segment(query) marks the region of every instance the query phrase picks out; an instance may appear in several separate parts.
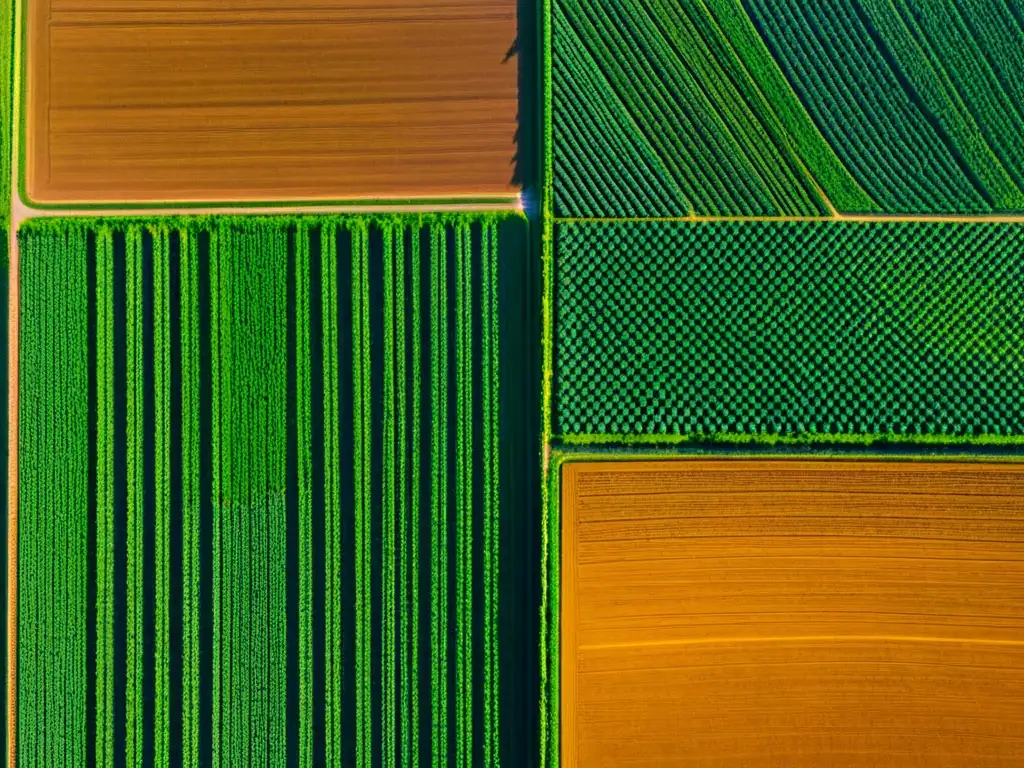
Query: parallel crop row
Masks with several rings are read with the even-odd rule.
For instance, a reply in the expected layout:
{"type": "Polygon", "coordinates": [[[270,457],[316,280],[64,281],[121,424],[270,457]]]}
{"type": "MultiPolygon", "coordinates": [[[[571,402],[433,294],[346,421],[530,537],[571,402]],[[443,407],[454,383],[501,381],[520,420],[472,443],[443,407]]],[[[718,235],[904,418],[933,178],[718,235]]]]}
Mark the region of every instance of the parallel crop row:
{"type": "Polygon", "coordinates": [[[43,238],[34,256],[47,269],[47,281],[25,280],[22,284],[23,317],[21,351],[19,444],[20,488],[18,599],[19,640],[17,722],[19,765],[73,766],[86,764],[87,746],[88,673],[87,666],[89,598],[88,566],[90,490],[89,359],[89,307],[86,274],[86,232],[77,229],[43,238]]]}
{"type": "Polygon", "coordinates": [[[13,3],[1,3],[0,8],[0,180],[4,180],[0,187],[0,217],[6,218],[9,212],[11,186],[11,153],[14,128],[12,116],[12,102],[11,93],[14,80],[13,63],[13,49],[15,37],[13,25],[14,20],[13,3]]]}
{"type": "Polygon", "coordinates": [[[1024,65],[1024,7],[1016,0],[1004,3],[968,0],[921,5],[910,0],[854,0],[842,3],[807,3],[800,0],[708,0],[698,3],[626,0],[570,2],[555,0],[552,10],[552,150],[555,213],[562,217],[751,216],[813,216],[827,213],[829,204],[840,212],[933,213],[1011,212],[1024,210],[1024,89],[1018,75],[1024,65]]]}
{"type": "Polygon", "coordinates": [[[28,222],[21,231],[22,296],[17,750],[19,766],[284,765],[496,765],[499,758],[498,578],[500,518],[498,234],[518,221],[484,217],[166,220],[155,223],[71,221],[28,222]]]}
{"type": "Polygon", "coordinates": [[[860,183],[889,212],[978,212],[1024,210],[1024,147],[1018,138],[1024,130],[1024,94],[1019,79],[1024,31],[1020,4],[967,0],[923,5],[905,0],[862,0],[841,4],[810,4],[779,0],[743,0],[748,11],[811,117],[860,183]]]}
{"type": "Polygon", "coordinates": [[[557,211],[562,215],[678,215],[687,213],[768,215],[825,213],[824,205],[783,135],[781,127],[707,8],[659,1],[649,9],[631,0],[558,2],[553,6],[554,166],[557,211]]]}

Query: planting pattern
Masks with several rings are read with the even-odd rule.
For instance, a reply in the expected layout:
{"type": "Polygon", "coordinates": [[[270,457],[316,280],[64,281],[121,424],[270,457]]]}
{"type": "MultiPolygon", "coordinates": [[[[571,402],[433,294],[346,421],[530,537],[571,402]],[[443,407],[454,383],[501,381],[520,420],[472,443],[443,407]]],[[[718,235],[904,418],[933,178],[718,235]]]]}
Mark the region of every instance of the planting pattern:
{"type": "Polygon", "coordinates": [[[562,217],[811,216],[846,213],[995,213],[1024,211],[1024,89],[1018,75],[1024,63],[1024,5],[1017,1],[958,0],[923,5],[911,0],[853,0],[841,3],[807,3],[800,0],[652,0],[554,0],[552,10],[552,154],[555,215],[562,217]]]}
{"type": "Polygon", "coordinates": [[[502,498],[516,498],[503,468],[516,467],[524,444],[508,432],[499,440],[510,407],[501,380],[499,294],[515,296],[499,269],[498,252],[521,237],[521,218],[486,215],[475,217],[360,217],[29,221],[19,232],[22,262],[17,750],[19,766],[315,765],[497,765],[521,747],[500,736],[503,689],[499,639],[499,581],[503,534],[502,498]]]}
{"type": "Polygon", "coordinates": [[[998,442],[1024,441],[1024,228],[1019,225],[885,222],[593,222],[563,223],[556,226],[554,430],[566,439],[613,435],[624,440],[738,439],[770,441],[779,437],[832,441],[864,441],[877,439],[998,442]]]}
{"type": "Polygon", "coordinates": [[[14,79],[13,58],[14,38],[14,2],[2,2],[0,6],[0,219],[6,222],[10,207],[11,179],[11,153],[15,128],[13,121],[13,104],[12,87],[14,79]]]}

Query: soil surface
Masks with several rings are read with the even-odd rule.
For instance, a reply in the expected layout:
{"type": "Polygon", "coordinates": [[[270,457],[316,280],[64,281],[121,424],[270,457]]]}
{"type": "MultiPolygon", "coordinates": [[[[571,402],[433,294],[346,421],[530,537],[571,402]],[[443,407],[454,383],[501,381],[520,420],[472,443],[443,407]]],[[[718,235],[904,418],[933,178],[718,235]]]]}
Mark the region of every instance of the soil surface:
{"type": "Polygon", "coordinates": [[[509,53],[516,39],[516,0],[323,0],[297,4],[266,0],[42,0],[28,5],[27,193],[39,203],[298,200],[513,195],[518,59],[509,53]]]}
{"type": "Polygon", "coordinates": [[[1024,754],[1024,508],[1024,465],[978,463],[798,461],[684,461],[568,464],[563,468],[562,651],[562,742],[563,766],[989,766],[1018,764],[1024,754]]]}

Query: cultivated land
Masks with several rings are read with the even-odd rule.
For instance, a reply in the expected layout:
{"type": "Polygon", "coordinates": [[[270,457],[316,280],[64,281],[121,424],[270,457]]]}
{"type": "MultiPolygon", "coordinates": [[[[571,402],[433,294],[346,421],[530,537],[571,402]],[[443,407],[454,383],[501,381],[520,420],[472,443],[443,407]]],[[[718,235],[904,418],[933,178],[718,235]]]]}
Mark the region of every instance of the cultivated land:
{"type": "MultiPolygon", "coordinates": [[[[467,256],[462,231],[421,232],[421,349],[399,340],[415,326],[412,231],[395,240],[335,221],[165,221],[179,201],[370,198],[509,194],[516,95],[494,96],[497,78],[514,78],[515,57],[493,74],[492,37],[502,59],[514,35],[513,4],[376,2],[372,13],[332,0],[306,12],[266,1],[235,3],[54,0],[32,5],[35,19],[56,19],[30,93],[28,160],[29,196],[69,169],[65,213],[94,201],[155,202],[148,221],[29,223],[24,291],[15,243],[10,274],[10,561],[24,543],[23,591],[10,571],[9,650],[17,643],[16,596],[31,613],[21,624],[28,678],[21,764],[59,765],[120,756],[147,764],[212,756],[225,766],[297,756],[301,764],[491,764],[498,740],[505,765],[531,764],[534,730],[515,719],[530,704],[532,650],[509,656],[510,646],[533,642],[536,601],[486,606],[487,532],[477,510],[488,489],[479,457],[488,388],[480,296],[458,277],[467,256]],[[26,393],[32,419],[18,428],[19,343],[51,372],[26,393]],[[82,335],[90,339],[62,369],[45,337],[55,326],[82,335]],[[84,551],[86,608],[63,613],[40,598],[50,587],[81,598],[84,551]],[[82,411],[91,425],[88,488],[82,497],[82,411]],[[18,527],[18,472],[30,473],[25,524],[18,527]],[[62,452],[66,459],[53,479],[37,456],[62,452]],[[219,272],[228,308],[210,300],[212,268],[219,272]],[[493,654],[494,615],[512,638],[493,654]],[[279,566],[304,574],[282,594],[279,566]],[[433,300],[453,303],[454,315],[427,315],[433,300]],[[198,427],[182,408],[199,391],[198,427]],[[344,587],[327,588],[340,555],[344,587]],[[33,492],[45,479],[64,503],[33,492]],[[305,529],[295,510],[323,510],[305,529]],[[47,505],[68,525],[65,536],[48,520],[47,505]],[[323,308],[338,305],[337,339],[323,308]],[[332,282],[323,253],[341,256],[332,282]],[[415,438],[416,360],[421,424],[415,438]],[[369,375],[370,406],[355,391],[369,375]],[[504,127],[480,121],[506,109],[504,127]],[[214,636],[213,597],[224,600],[214,636]],[[142,651],[126,646],[141,625],[142,651]],[[282,730],[282,672],[289,696],[282,730]],[[460,67],[468,51],[482,66],[460,67]]],[[[585,217],[665,217],[675,222],[594,222],[548,253],[549,287],[558,293],[545,324],[547,375],[576,355],[575,393],[554,377],[557,413],[545,408],[545,465],[554,445],[608,460],[624,442],[893,440],[884,425],[912,425],[896,436],[917,459],[939,442],[998,443],[1008,460],[1020,435],[1019,239],[1015,227],[926,227],[920,219],[942,215],[943,225],[1022,220],[1020,44],[1024,13],[1020,1],[948,0],[923,13],[909,0],[810,5],[794,0],[705,0],[700,3],[554,0],[554,102],[546,233],[585,217]],[[755,217],[799,219],[781,246],[755,217]],[[854,219],[885,236],[851,237],[854,219]],[[809,227],[811,216],[846,220],[809,227]]],[[[671,613],[732,600],[753,625],[722,618],[712,634],[629,650],[637,668],[626,673],[622,645],[585,660],[619,688],[565,684],[567,717],[558,723],[559,513],[557,475],[547,484],[543,632],[541,756],[559,765],[558,728],[565,727],[567,756],[657,764],[635,738],[674,764],[683,723],[696,760],[752,763],[772,752],[743,746],[797,721],[803,737],[771,742],[815,764],[841,761],[827,750],[861,739],[876,766],[902,744],[931,764],[983,765],[1018,750],[1020,680],[988,667],[1021,668],[1016,611],[1020,531],[1007,509],[1021,493],[973,465],[946,466],[949,483],[908,466],[842,464],[816,489],[794,461],[699,479],[705,496],[695,508],[692,477],[702,463],[651,465],[567,469],[565,524],[623,534],[583,542],[613,549],[594,590],[633,610],[637,592],[672,591],[651,549],[676,547],[690,593],[672,597],[637,634],[666,635],[671,613]],[[795,610],[772,628],[770,604],[848,608],[843,626],[809,626],[795,610]],[[665,691],[687,688],[672,644],[707,664],[680,707],[665,691]],[[765,567],[751,576],[750,559],[705,551],[723,540],[745,540],[765,567]],[[824,556],[794,551],[783,532],[797,524],[824,556]],[[579,475],[609,476],[613,495],[595,499],[579,475]],[[730,724],[755,718],[760,730],[723,742],[730,724]],[[928,599],[961,612],[917,610],[912,629],[896,625],[928,599]],[[972,632],[971,615],[991,609],[1005,618],[972,632]],[[571,702],[595,691],[607,698],[574,714],[571,702]],[[610,501],[619,519],[582,519],[610,501]],[[638,714],[589,722],[626,704],[638,714]],[[630,547],[648,561],[631,573],[630,547]],[[894,735],[931,728],[926,739],[894,735]],[[629,750],[614,741],[628,727],[629,750]]],[[[516,464],[532,466],[532,444],[512,434],[527,419],[501,406],[501,507],[521,516],[502,528],[502,601],[536,576],[526,506],[506,503],[516,464]],[[508,536],[522,537],[521,558],[504,555],[508,536]]],[[[503,370],[521,371],[529,343],[513,354],[503,342],[503,370]]],[[[15,194],[13,234],[29,212],[15,194]]],[[[579,640],[571,612],[563,627],[567,644],[579,640]]],[[[566,534],[567,556],[581,558],[578,540],[566,534]]],[[[531,318],[528,300],[501,295],[531,318]]]]}
{"type": "Polygon", "coordinates": [[[562,470],[562,766],[678,766],[682,757],[696,765],[995,766],[1011,764],[1024,750],[1024,655],[1022,599],[1024,524],[1019,514],[1024,485],[1024,467],[1006,464],[809,461],[696,461],[565,464],[562,470]]]}
{"type": "Polygon", "coordinates": [[[517,309],[517,288],[499,275],[499,249],[516,256],[523,220],[507,214],[473,216],[257,217],[125,220],[35,220],[19,229],[22,272],[19,456],[17,766],[75,767],[124,755],[130,764],[297,764],[369,765],[419,762],[496,765],[500,716],[498,579],[501,535],[500,501],[518,493],[502,469],[518,465],[516,386],[499,393],[501,345],[514,325],[499,321],[499,292],[517,309]]]}
{"type": "MultiPolygon", "coordinates": [[[[964,462],[989,454],[1017,460],[1024,442],[1021,316],[1024,204],[1022,166],[1024,5],[1018,0],[864,0],[818,3],[795,0],[549,0],[545,31],[544,344],[544,585],[540,751],[544,765],[655,765],[862,764],[983,765],[1020,753],[1021,722],[1011,719],[1024,681],[968,666],[1020,666],[1022,650],[984,641],[974,655],[952,642],[824,642],[718,641],[773,621],[761,585],[792,579],[791,605],[831,607],[821,590],[882,615],[902,588],[882,584],[909,552],[934,552],[939,542],[914,537],[914,518],[985,503],[1013,505],[992,482],[981,481],[984,499],[953,500],[927,477],[891,473],[867,459],[862,446],[872,444],[878,455],[922,459],[955,451],[964,462]],[[643,518],[669,501],[623,482],[602,542],[572,528],[585,494],[575,488],[577,473],[615,475],[614,467],[574,469],[571,461],[678,457],[663,476],[700,472],[684,455],[751,454],[780,459],[771,470],[785,478],[800,451],[861,457],[860,484],[907,511],[875,540],[878,523],[863,516],[851,525],[828,514],[836,499],[791,485],[790,507],[755,520],[775,496],[755,490],[725,499],[750,484],[741,476],[708,482],[703,514],[680,502],[678,516],[706,514],[664,534],[643,518]],[[815,504],[821,514],[807,529],[819,539],[832,534],[836,568],[798,571],[773,534],[787,513],[806,515],[815,504]],[[583,578],[620,631],[631,626],[637,636],[576,659],[576,641],[598,621],[584,614],[583,578]],[[700,638],[675,638],[636,649],[679,616],[700,627],[727,589],[751,599],[700,638]],[[751,545],[751,558],[701,553],[742,536],[751,545]],[[674,536],[679,573],[659,559],[658,546],[674,536]],[[836,542],[843,538],[876,560],[855,564],[836,542]],[[600,563],[578,577],[571,562],[584,549],[600,563]],[[656,590],[664,598],[648,611],[642,596],[656,590]],[[701,522],[705,540],[687,530],[701,522]]],[[[922,556],[925,570],[947,568],[950,583],[980,585],[970,559],[982,543],[957,541],[959,520],[941,532],[947,553],[922,556]]],[[[1020,622],[1019,597],[1003,583],[1001,615],[1020,622]]],[[[1001,546],[1007,562],[1020,562],[1020,530],[1001,546]]],[[[1002,565],[981,557],[986,581],[1002,565]]],[[[986,616],[986,590],[969,596],[986,616]]],[[[937,609],[936,623],[960,620],[937,609]]]]}
{"type": "Polygon", "coordinates": [[[557,435],[585,441],[596,434],[622,439],[701,440],[714,437],[862,442],[886,438],[922,442],[1024,442],[1024,419],[1018,406],[1023,385],[1024,340],[1019,332],[1024,303],[1024,226],[1006,223],[938,223],[919,222],[783,221],[568,222],[556,224],[554,423],[557,435]]]}
{"type": "Polygon", "coordinates": [[[831,212],[909,214],[1024,212],[1024,151],[1019,137],[1024,129],[1024,91],[1018,75],[1023,64],[1024,6],[1020,1],[948,0],[924,4],[908,0],[808,3],[797,0],[704,0],[700,2],[617,0],[552,0],[553,208],[558,216],[827,215],[831,212]]]}
{"type": "MultiPolygon", "coordinates": [[[[25,132],[28,199],[19,199],[17,163],[11,178],[10,398],[6,742],[9,766],[128,762],[237,765],[298,759],[300,765],[437,762],[522,764],[533,751],[528,741],[499,739],[499,728],[519,733],[524,682],[533,677],[513,627],[533,624],[535,601],[523,602],[525,557],[513,554],[503,571],[503,629],[498,624],[499,501],[520,510],[529,494],[508,477],[528,465],[523,424],[534,423],[518,387],[497,391],[498,370],[521,371],[528,321],[522,222],[505,214],[339,217],[339,199],[347,212],[482,211],[518,207],[518,185],[512,185],[517,85],[515,3],[426,3],[381,1],[359,8],[323,2],[311,13],[260,4],[116,3],[97,13],[78,3],[54,3],[52,37],[88,61],[49,75],[67,91],[71,120],[86,116],[68,136],[94,143],[72,162],[101,183],[62,199],[65,216],[96,202],[153,202],[146,220],[27,221],[34,201],[35,133],[25,132]],[[36,477],[53,470],[63,533],[42,519],[36,477]],[[224,208],[224,204],[300,199],[288,219],[212,215],[283,211],[280,206],[224,208]],[[58,584],[69,602],[60,616],[37,598],[58,584]],[[511,310],[498,348],[498,285],[511,310]],[[499,652],[505,666],[526,671],[499,690],[499,652]],[[208,88],[198,103],[173,102],[198,83],[208,88]],[[87,388],[52,389],[86,373],[87,388]],[[210,270],[218,270],[223,297],[215,302],[210,270]],[[163,218],[198,200],[188,219],[163,218]],[[221,51],[224,31],[247,36],[221,51]],[[19,478],[29,490],[18,524],[19,478]],[[208,335],[219,317],[223,346],[208,335]],[[498,241],[508,253],[498,277],[498,241]],[[28,378],[27,398],[18,398],[22,372],[28,378]],[[144,91],[173,97],[156,105],[144,91]],[[30,408],[24,436],[17,417],[30,408]],[[270,58],[278,69],[252,65],[270,58]]],[[[51,92],[28,73],[22,113],[30,127],[37,94],[51,92]]],[[[501,549],[525,547],[524,533],[503,532],[501,549]]]]}
{"type": "Polygon", "coordinates": [[[513,195],[518,63],[509,53],[517,35],[515,0],[384,0],[368,6],[337,0],[301,5],[252,0],[125,1],[53,0],[28,4],[26,183],[29,199],[42,203],[64,203],[406,198],[513,195]]]}

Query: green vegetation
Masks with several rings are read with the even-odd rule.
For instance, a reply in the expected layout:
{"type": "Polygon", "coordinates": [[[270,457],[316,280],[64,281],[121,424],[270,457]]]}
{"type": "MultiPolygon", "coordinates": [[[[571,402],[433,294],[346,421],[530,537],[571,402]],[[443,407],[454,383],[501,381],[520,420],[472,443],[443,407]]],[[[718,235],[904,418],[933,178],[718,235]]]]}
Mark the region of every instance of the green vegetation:
{"type": "Polygon", "coordinates": [[[559,765],[559,646],[560,468],[563,461],[737,455],[795,456],[809,449],[866,457],[866,447],[908,461],[965,450],[966,458],[1016,456],[1024,442],[1024,278],[1024,228],[1017,224],[928,222],[927,215],[986,216],[1024,213],[1024,5],[1018,0],[807,2],[803,0],[544,0],[545,181],[543,188],[543,444],[539,758],[543,765],[559,765]],[[838,214],[864,214],[874,221],[828,221],[838,214]]]}
{"type": "Polygon", "coordinates": [[[704,0],[692,3],[629,0],[568,2],[554,0],[552,10],[553,165],[555,213],[561,217],[810,216],[827,214],[829,204],[842,213],[982,213],[1024,211],[1024,87],[1020,82],[1024,10],[1018,1],[1000,3],[964,0],[923,7],[908,0],[867,0],[838,4],[805,3],[798,0],[704,0]]]}
{"type": "Polygon", "coordinates": [[[499,431],[498,232],[522,224],[516,216],[291,217],[28,221],[19,230],[22,271],[19,579],[19,767],[101,765],[191,765],[335,765],[498,764],[500,716],[498,602],[501,484],[499,431]]]}
{"type": "Polygon", "coordinates": [[[200,480],[201,464],[200,460],[202,435],[200,422],[201,368],[199,297],[198,237],[196,232],[181,229],[179,242],[180,308],[180,381],[181,450],[180,469],[181,495],[181,592],[182,596],[181,685],[181,752],[183,765],[199,765],[200,746],[198,717],[185,714],[200,712],[200,663],[201,643],[200,550],[202,502],[200,480]]]}
{"type": "MultiPolygon", "coordinates": [[[[113,746],[114,691],[115,685],[114,643],[115,533],[114,520],[115,498],[114,450],[115,438],[114,397],[114,267],[113,236],[109,229],[99,228],[95,236],[95,299],[96,351],[95,367],[96,435],[95,546],[96,578],[95,701],[95,753],[97,766],[109,766],[114,759],[113,746]]],[[[45,278],[35,277],[36,270],[47,268],[46,258],[61,258],[45,251],[48,241],[61,237],[58,231],[44,233],[35,243],[24,242],[22,253],[22,297],[21,312],[23,320],[20,343],[22,354],[27,347],[27,329],[45,317],[47,305],[35,306],[27,303],[25,288],[30,285],[41,291],[46,291],[45,278]]],[[[23,388],[19,393],[20,431],[25,432],[24,416],[29,398],[23,388]]],[[[20,376],[22,380],[39,376],[28,361],[22,359],[20,376]]],[[[24,487],[26,456],[19,454],[20,487],[24,487]]],[[[46,411],[46,399],[35,402],[35,408],[46,411]]],[[[19,759],[26,759],[22,741],[19,745],[19,759]]],[[[81,410],[82,402],[80,397],[75,403],[77,416],[81,410]]],[[[25,529],[19,529],[19,539],[25,540],[25,529]]],[[[74,276],[79,280],[88,280],[82,272],[74,276]]],[[[87,258],[87,253],[77,253],[79,259],[87,258]]]]}
{"type": "Polygon", "coordinates": [[[86,665],[89,492],[89,425],[87,404],[89,387],[86,233],[78,228],[48,236],[35,243],[27,257],[45,265],[47,281],[25,279],[22,284],[22,311],[19,450],[20,484],[18,603],[19,634],[17,724],[19,765],[66,767],[86,765],[87,717],[86,665]]]}
{"type": "Polygon", "coordinates": [[[217,242],[210,255],[210,298],[216,323],[211,322],[211,358],[216,384],[212,408],[213,431],[214,489],[214,578],[213,689],[221,704],[214,720],[214,763],[226,765],[278,765],[286,763],[287,569],[288,335],[288,233],[285,226],[269,226],[264,222],[243,219],[220,221],[212,236],[217,242]]]}
{"type": "Polygon", "coordinates": [[[923,6],[906,0],[866,0],[834,6],[778,0],[744,0],[744,5],[806,109],[854,176],[887,212],[971,212],[1024,210],[1024,149],[1019,138],[1024,129],[1024,92],[1019,81],[1023,7],[1016,2],[1000,3],[967,0],[923,6]]]}
{"type": "Polygon", "coordinates": [[[782,135],[781,127],[707,8],[659,1],[649,9],[633,1],[609,3],[586,0],[578,3],[556,2],[553,9],[554,160],[556,208],[561,215],[583,216],[712,214],[825,214],[826,207],[782,135]]]}
{"type": "Polygon", "coordinates": [[[0,228],[5,230],[11,202],[10,196],[12,185],[11,153],[13,136],[15,129],[13,122],[13,86],[14,70],[13,66],[14,40],[14,0],[6,0],[0,3],[0,221],[5,222],[0,228]]]}
{"type": "Polygon", "coordinates": [[[1009,223],[758,222],[680,222],[564,223],[557,226],[555,430],[565,441],[751,441],[1008,443],[1024,441],[1024,420],[1018,406],[1024,389],[1020,319],[1024,314],[1024,228],[1009,223]]]}

